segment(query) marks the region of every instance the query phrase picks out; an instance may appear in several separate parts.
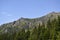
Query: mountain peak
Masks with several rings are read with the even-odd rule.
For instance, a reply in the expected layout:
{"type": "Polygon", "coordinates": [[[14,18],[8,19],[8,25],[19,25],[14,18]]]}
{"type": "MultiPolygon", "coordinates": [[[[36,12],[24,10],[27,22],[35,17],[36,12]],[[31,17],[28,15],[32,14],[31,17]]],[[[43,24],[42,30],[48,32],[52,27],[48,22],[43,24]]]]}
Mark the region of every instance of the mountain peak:
{"type": "Polygon", "coordinates": [[[51,12],[45,16],[50,16],[51,17],[52,16],[57,17],[55,16],[60,16],[60,12],[53,12],[55,11],[51,12]]]}
{"type": "Polygon", "coordinates": [[[55,11],[48,13],[50,14],[60,14],[60,12],[53,12],[55,11]]]}
{"type": "Polygon", "coordinates": [[[59,18],[57,17],[60,16],[60,12],[52,12],[44,16],[37,18],[33,18],[33,19],[21,17],[21,18],[13,22],[11,22],[1,26],[2,27],[3,26],[7,28],[8,26],[11,27],[9,26],[13,27],[16,26],[14,27],[18,26],[20,28],[28,28],[28,24],[31,28],[33,25],[38,25],[40,22],[41,24],[44,23],[46,24],[49,18],[51,20],[55,18],[59,18]]]}

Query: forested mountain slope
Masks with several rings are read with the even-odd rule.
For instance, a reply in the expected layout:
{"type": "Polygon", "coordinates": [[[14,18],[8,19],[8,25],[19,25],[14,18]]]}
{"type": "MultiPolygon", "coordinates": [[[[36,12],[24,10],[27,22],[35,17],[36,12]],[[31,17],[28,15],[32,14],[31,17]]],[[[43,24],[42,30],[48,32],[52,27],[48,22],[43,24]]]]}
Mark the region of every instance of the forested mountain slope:
{"type": "Polygon", "coordinates": [[[4,24],[0,26],[0,40],[60,40],[60,13],[58,12],[59,13],[53,12],[50,13],[44,16],[37,18],[30,19],[28,18],[21,18],[16,21],[4,24]]]}
{"type": "Polygon", "coordinates": [[[15,21],[1,25],[0,30],[6,32],[10,30],[10,31],[14,30],[16,30],[14,31],[19,30],[23,28],[25,29],[32,28],[39,25],[40,23],[42,26],[43,22],[45,24],[47,24],[47,21],[50,19],[51,20],[59,18],[57,17],[60,16],[60,13],[58,12],[52,12],[44,16],[37,18],[30,19],[28,18],[21,18],[15,21]]]}

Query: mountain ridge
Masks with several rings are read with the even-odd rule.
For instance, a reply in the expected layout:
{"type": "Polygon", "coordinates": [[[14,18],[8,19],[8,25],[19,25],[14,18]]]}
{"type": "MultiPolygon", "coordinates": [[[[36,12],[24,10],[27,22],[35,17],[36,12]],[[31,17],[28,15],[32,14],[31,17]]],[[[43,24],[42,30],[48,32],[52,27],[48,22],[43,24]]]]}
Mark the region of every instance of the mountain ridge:
{"type": "MultiPolygon", "coordinates": [[[[55,11],[51,12],[43,16],[34,18],[26,18],[22,17],[14,21],[17,21],[22,19],[26,20],[24,19],[29,19],[29,20],[33,19],[37,19],[41,18],[45,16],[54,15],[52,14],[56,15],[54,14],[59,15],[60,15],[60,12],[53,12],[55,11]]],[[[5,24],[12,23],[10,22],[6,22],[8,23],[3,23],[5,24]]],[[[3,25],[2,23],[0,26],[3,25]]],[[[14,22],[13,20],[12,22],[14,22]]]]}
{"type": "MultiPolygon", "coordinates": [[[[60,12],[51,12],[46,15],[41,17],[33,18],[26,18],[22,17],[15,21],[19,21],[28,20],[33,20],[36,19],[34,20],[38,19],[43,20],[42,18],[47,17],[51,16],[49,17],[54,16],[60,15],[60,12]]],[[[7,24],[15,22],[14,20],[13,22],[3,23],[6,24],[7,24]]],[[[3,25],[3,24],[2,23],[2,25],[3,25]]],[[[1,25],[0,24],[0,26],[1,26],[1,25]]]]}
{"type": "Polygon", "coordinates": [[[60,12],[52,12],[44,16],[37,18],[29,19],[31,18],[21,18],[15,21],[1,25],[0,28],[0,30],[4,32],[9,31],[10,32],[12,30],[16,30],[14,31],[19,30],[23,28],[26,29],[36,27],[39,25],[40,22],[41,26],[44,22],[45,25],[49,19],[52,20],[56,18],[57,19],[59,15],[60,17],[60,12]]]}

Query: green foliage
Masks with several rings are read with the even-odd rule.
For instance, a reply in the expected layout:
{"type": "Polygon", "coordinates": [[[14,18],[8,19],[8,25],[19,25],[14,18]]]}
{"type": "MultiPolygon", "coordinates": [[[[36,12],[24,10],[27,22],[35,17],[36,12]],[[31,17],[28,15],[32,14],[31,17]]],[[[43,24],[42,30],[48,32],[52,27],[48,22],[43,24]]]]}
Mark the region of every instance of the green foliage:
{"type": "MultiPolygon", "coordinates": [[[[39,26],[36,27],[34,26],[34,28],[32,28],[33,30],[30,29],[27,29],[25,30],[25,29],[21,29],[21,30],[19,30],[18,32],[15,32],[11,34],[10,33],[3,33],[2,35],[0,31],[0,40],[60,40],[60,17],[58,16],[58,20],[55,19],[54,20],[50,21],[50,19],[48,20],[46,28],[45,28],[44,22],[42,26],[39,24],[39,26]],[[31,30],[31,31],[30,30],[31,30]]],[[[0,30],[1,31],[1,30],[0,30]]]]}

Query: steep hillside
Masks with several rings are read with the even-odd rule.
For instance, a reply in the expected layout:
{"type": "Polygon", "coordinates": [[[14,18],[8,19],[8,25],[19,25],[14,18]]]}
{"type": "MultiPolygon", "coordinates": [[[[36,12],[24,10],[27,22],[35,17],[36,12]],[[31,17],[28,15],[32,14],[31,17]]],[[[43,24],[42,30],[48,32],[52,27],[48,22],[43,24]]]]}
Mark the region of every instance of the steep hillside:
{"type": "Polygon", "coordinates": [[[34,27],[32,26],[38,26],[39,22],[42,26],[42,23],[45,23],[46,24],[49,19],[52,20],[56,18],[57,19],[59,15],[60,17],[60,13],[58,12],[52,12],[44,16],[37,18],[32,19],[26,18],[21,18],[13,22],[7,23],[0,26],[0,30],[1,30],[0,32],[4,31],[2,32],[10,32],[15,31],[15,32],[23,28],[25,29],[32,28],[34,27]]]}

